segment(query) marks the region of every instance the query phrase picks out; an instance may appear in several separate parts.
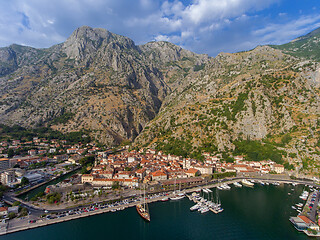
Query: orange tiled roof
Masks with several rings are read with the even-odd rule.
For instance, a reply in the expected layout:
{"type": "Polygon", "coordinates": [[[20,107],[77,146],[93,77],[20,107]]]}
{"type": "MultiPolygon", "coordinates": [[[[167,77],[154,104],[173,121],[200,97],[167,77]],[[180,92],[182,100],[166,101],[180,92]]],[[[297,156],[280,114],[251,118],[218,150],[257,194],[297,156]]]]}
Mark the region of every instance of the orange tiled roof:
{"type": "Polygon", "coordinates": [[[186,171],[186,173],[190,173],[194,174],[198,172],[198,170],[193,168],[190,168],[190,169],[186,171]]]}
{"type": "Polygon", "coordinates": [[[308,217],[301,215],[297,216],[307,224],[313,223],[308,217]]]}

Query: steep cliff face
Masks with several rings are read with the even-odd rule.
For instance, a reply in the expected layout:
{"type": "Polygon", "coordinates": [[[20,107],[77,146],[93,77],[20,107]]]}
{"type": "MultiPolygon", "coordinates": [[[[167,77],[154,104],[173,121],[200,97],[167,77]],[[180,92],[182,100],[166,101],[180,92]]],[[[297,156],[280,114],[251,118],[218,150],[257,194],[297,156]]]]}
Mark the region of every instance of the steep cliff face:
{"type": "Polygon", "coordinates": [[[186,148],[190,152],[199,152],[211,146],[211,150],[226,151],[233,150],[235,146],[233,142],[240,139],[260,140],[289,132],[298,136],[303,135],[306,122],[310,121],[310,128],[319,128],[314,120],[320,118],[319,97],[319,91],[312,76],[316,75],[320,65],[315,62],[303,63],[304,61],[267,46],[260,46],[251,51],[233,54],[221,53],[214,59],[210,59],[204,68],[195,74],[190,74],[184,78],[183,82],[170,93],[165,100],[156,118],[151,121],[135,141],[136,146],[145,146],[149,145],[166,149],[174,148],[176,144],[186,148]]]}
{"type": "MultiPolygon", "coordinates": [[[[142,130],[147,123],[156,116],[165,98],[171,91],[159,66],[150,60],[148,54],[144,52],[144,46],[136,46],[131,39],[111,33],[103,29],[94,29],[85,26],[78,29],[69,37],[65,43],[54,46],[48,49],[36,49],[14,45],[7,48],[0,49],[0,69],[2,73],[0,80],[1,105],[0,110],[0,122],[11,125],[16,124],[28,127],[33,127],[43,125],[48,125],[55,129],[62,131],[70,131],[89,130],[96,139],[104,143],[112,144],[119,143],[123,140],[128,139],[133,140],[142,130]]],[[[188,51],[179,48],[179,55],[184,56],[188,51]]],[[[196,59],[201,55],[191,54],[196,59]]],[[[177,47],[171,44],[172,49],[177,47]]],[[[167,51],[171,51],[168,46],[167,51]]]]}
{"type": "MultiPolygon", "coordinates": [[[[37,49],[15,45],[0,50],[0,122],[11,125],[16,124],[27,127],[48,126],[63,132],[86,130],[98,141],[108,144],[117,144],[126,139],[134,141],[134,146],[167,146],[176,141],[191,152],[209,148],[223,151],[235,149],[234,141],[241,139],[264,139],[290,132],[301,137],[308,126],[316,134],[318,128],[319,108],[319,64],[311,60],[298,58],[280,50],[267,46],[260,46],[250,51],[231,54],[222,52],[215,58],[193,53],[168,42],[151,42],[137,47],[130,38],[115,34],[103,29],[94,29],[84,26],[74,31],[65,42],[47,49],[37,49]]],[[[309,42],[310,38],[304,38],[300,40],[309,42]]]]}

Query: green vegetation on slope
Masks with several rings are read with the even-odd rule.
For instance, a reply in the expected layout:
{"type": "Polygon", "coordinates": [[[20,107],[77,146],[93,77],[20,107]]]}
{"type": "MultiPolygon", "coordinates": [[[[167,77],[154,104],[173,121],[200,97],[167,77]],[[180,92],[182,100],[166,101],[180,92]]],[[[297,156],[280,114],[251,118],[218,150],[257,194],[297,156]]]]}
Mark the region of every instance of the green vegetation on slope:
{"type": "Polygon", "coordinates": [[[6,125],[0,124],[0,141],[6,140],[19,139],[23,139],[27,141],[31,141],[34,137],[50,139],[66,140],[71,143],[76,143],[80,142],[85,143],[89,143],[91,140],[85,132],[77,131],[79,132],[72,132],[63,134],[63,133],[44,127],[31,129],[27,129],[20,126],[15,125],[11,127],[6,125]],[[87,135],[84,137],[82,136],[87,135]]]}
{"type": "Polygon", "coordinates": [[[250,161],[258,161],[267,160],[269,159],[277,163],[282,164],[283,162],[282,155],[287,154],[283,151],[281,151],[277,149],[277,148],[270,144],[263,144],[259,141],[241,140],[239,141],[234,142],[235,146],[236,146],[234,152],[235,155],[245,154],[246,155],[246,159],[250,161]]]}
{"type": "Polygon", "coordinates": [[[312,32],[306,35],[288,43],[281,45],[272,45],[273,48],[283,50],[284,52],[296,57],[300,57],[313,60],[320,61],[320,27],[312,32]]]}

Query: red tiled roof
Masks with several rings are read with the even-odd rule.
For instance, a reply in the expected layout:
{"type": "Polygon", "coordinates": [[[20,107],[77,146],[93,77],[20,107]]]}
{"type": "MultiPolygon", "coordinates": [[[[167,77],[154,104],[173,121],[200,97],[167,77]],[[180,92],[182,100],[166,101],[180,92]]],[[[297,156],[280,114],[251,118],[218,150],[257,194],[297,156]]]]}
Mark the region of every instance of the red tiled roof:
{"type": "Polygon", "coordinates": [[[301,215],[297,216],[307,224],[313,223],[308,217],[301,215]]]}
{"type": "Polygon", "coordinates": [[[187,171],[186,172],[186,173],[190,173],[195,174],[199,171],[198,170],[193,168],[191,168],[187,171]]]}
{"type": "Polygon", "coordinates": [[[9,209],[6,207],[0,207],[0,212],[7,211],[9,209]]]}
{"type": "Polygon", "coordinates": [[[167,175],[163,172],[159,170],[151,173],[153,177],[154,176],[165,176],[167,175]]]}

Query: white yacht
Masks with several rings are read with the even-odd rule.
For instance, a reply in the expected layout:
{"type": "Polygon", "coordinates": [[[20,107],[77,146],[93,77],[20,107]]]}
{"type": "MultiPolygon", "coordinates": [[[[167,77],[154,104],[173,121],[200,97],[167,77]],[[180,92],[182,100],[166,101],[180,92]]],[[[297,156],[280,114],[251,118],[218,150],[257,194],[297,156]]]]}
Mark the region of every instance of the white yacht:
{"type": "Polygon", "coordinates": [[[226,190],[230,190],[231,188],[228,184],[224,184],[223,186],[226,190]]]}
{"type": "Polygon", "coordinates": [[[246,179],[244,179],[241,181],[243,185],[250,187],[253,187],[254,185],[254,184],[246,179]]]}
{"type": "Polygon", "coordinates": [[[201,189],[204,191],[202,192],[209,193],[207,189],[205,188],[201,189]]]}
{"type": "Polygon", "coordinates": [[[193,211],[197,210],[201,207],[201,203],[200,205],[199,203],[195,205],[191,207],[190,206],[190,211],[193,211]]]}
{"type": "Polygon", "coordinates": [[[170,197],[170,200],[179,200],[185,197],[184,193],[180,193],[176,194],[172,197],[170,197]]]}
{"type": "Polygon", "coordinates": [[[209,208],[207,207],[203,207],[200,212],[203,213],[205,213],[209,211],[209,208]]]}
{"type": "Polygon", "coordinates": [[[234,182],[233,185],[236,187],[240,187],[241,189],[242,185],[238,182],[234,182]]]}

